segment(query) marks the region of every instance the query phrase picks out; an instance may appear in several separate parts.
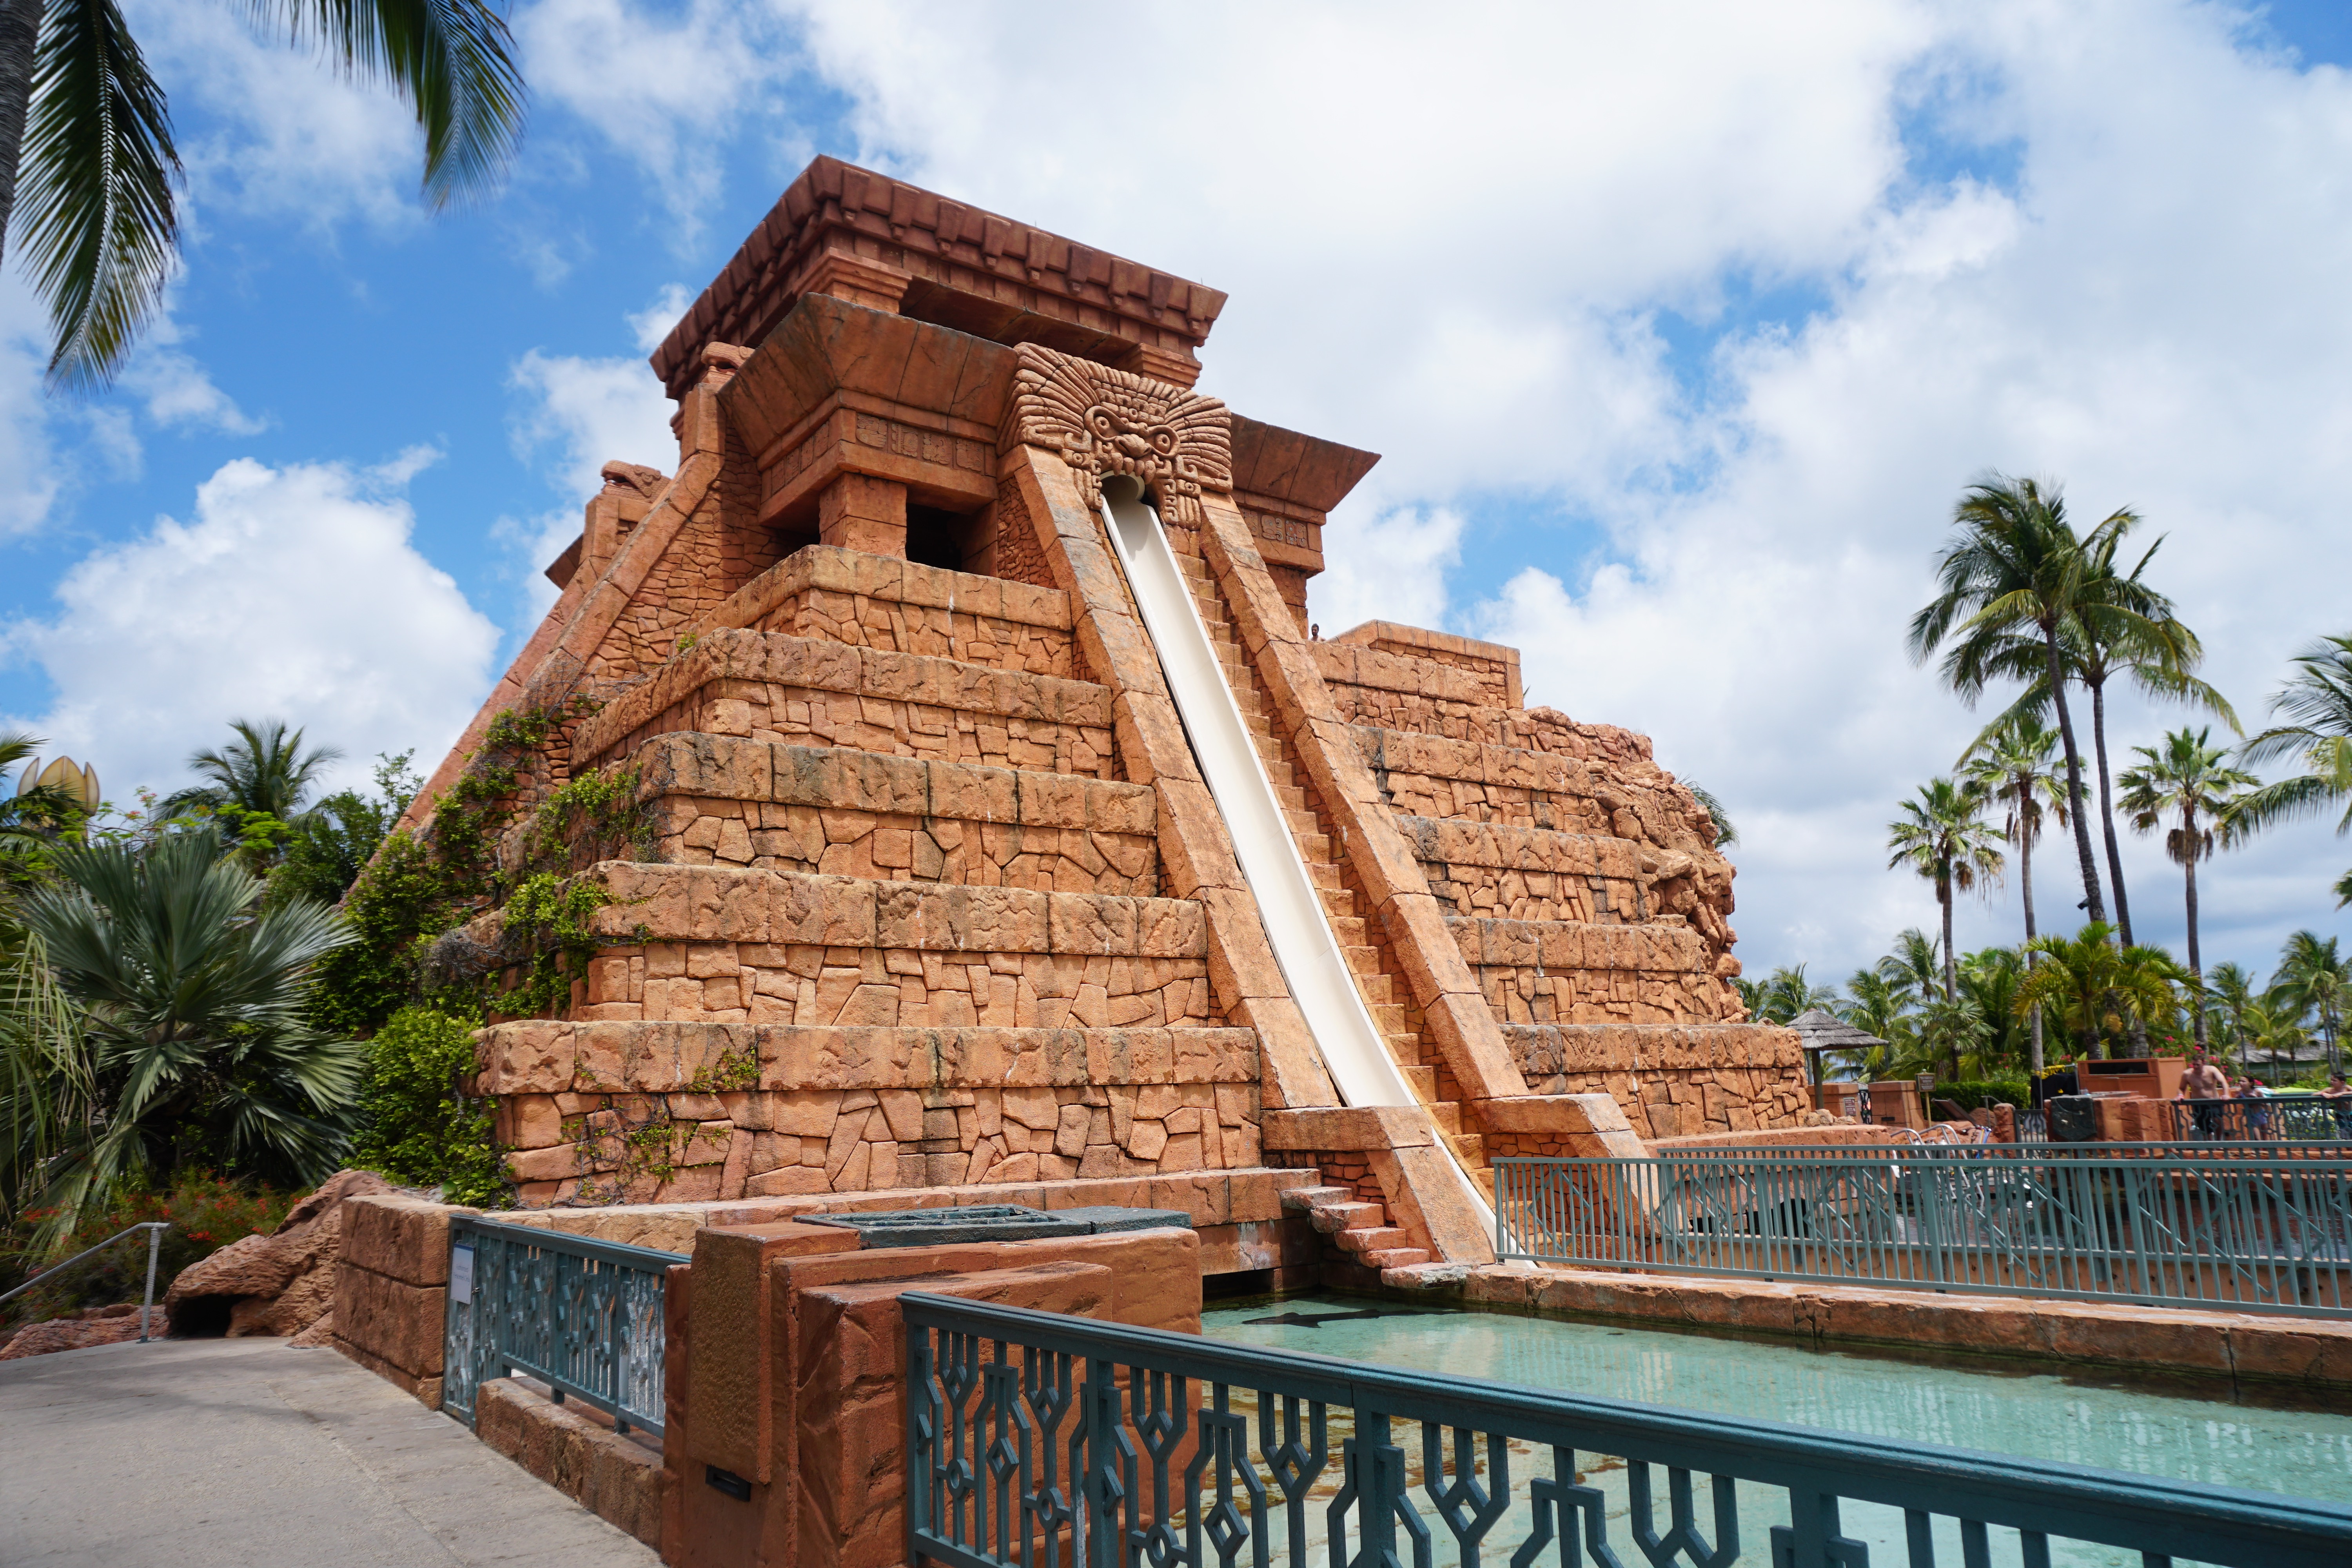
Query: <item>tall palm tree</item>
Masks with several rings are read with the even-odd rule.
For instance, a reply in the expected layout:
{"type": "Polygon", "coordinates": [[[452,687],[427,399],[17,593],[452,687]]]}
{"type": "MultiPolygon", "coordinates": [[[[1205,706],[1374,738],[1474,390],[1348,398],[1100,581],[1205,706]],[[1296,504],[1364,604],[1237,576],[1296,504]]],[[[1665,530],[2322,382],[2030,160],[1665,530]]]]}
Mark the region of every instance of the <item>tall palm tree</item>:
{"type": "Polygon", "coordinates": [[[2315,1015],[2331,1072],[2340,1065],[2338,1047],[2344,1016],[2352,1005],[2352,959],[2341,954],[2337,938],[2322,939],[2315,931],[2305,930],[2293,933],[2284,945],[2273,982],[2270,998],[2294,1008],[2298,1016],[2315,1015]]]}
{"type": "Polygon", "coordinates": [[[2090,592],[2087,585],[2102,549],[2137,524],[2137,514],[2120,509],[2101,521],[2086,538],[2078,538],[2065,517],[2063,495],[2030,479],[2018,479],[1994,474],[1969,488],[1955,510],[1956,536],[1937,555],[1938,595],[1913,616],[1906,637],[1912,658],[1922,662],[1948,642],[1939,671],[1950,689],[1973,703],[1990,679],[2007,673],[2001,660],[2015,637],[2028,636],[2040,642],[2066,765],[2067,805],[2075,837],[2085,907],[2093,921],[2105,922],[2105,907],[2085,815],[2081,755],[2066,696],[2067,676],[2060,640],[2090,592]]]}
{"type": "Polygon", "coordinates": [[[1753,1021],[1786,1025],[1809,1009],[1832,1007],[1839,1000],[1836,987],[1813,984],[1806,976],[1804,963],[1779,967],[1756,989],[1749,1008],[1753,1021]]]}
{"type": "Polygon", "coordinates": [[[2168,733],[2160,748],[2135,747],[2143,763],[2121,774],[2122,804],[2136,831],[2145,833],[2165,826],[2167,853],[2184,869],[2189,972],[2200,993],[2194,1005],[2196,1044],[2200,1049],[2208,1046],[2209,1035],[2201,995],[2202,980],[2196,864],[2213,854],[2217,837],[2210,825],[2226,812],[2240,792],[2259,783],[2255,776],[2230,764],[2228,749],[2211,745],[2208,727],[2193,731],[2185,729],[2168,733]]]}
{"type": "MultiPolygon", "coordinates": [[[[2012,711],[1981,738],[1966,763],[1966,777],[2006,810],[2001,836],[2018,850],[2027,966],[2030,970],[2034,956],[2030,946],[2037,934],[2032,877],[2032,856],[2046,812],[2063,826],[2067,821],[2066,797],[2062,781],[2050,770],[2050,762],[2061,738],[2033,712],[2012,711]]],[[[2037,1074],[2042,1069],[2044,1054],[2042,1017],[2037,1008],[2029,1016],[2031,1066],[2037,1074]]]]}
{"type": "Polygon", "coordinates": [[[92,1077],[92,1114],[58,1131],[59,1142],[35,1160],[44,1173],[42,1201],[58,1209],[50,1226],[63,1235],[89,1204],[123,1181],[163,1177],[182,1164],[203,1160],[285,1181],[315,1182],[331,1170],[344,1145],[360,1072],[361,1047],[318,1032],[306,1019],[309,970],[319,958],[354,939],[339,915],[307,900],[253,914],[260,889],[236,867],[223,863],[210,828],[167,836],[147,852],[116,844],[63,847],[55,858],[61,884],[26,900],[24,923],[43,943],[60,988],[81,1010],[92,1077]]]}
{"type": "Polygon", "coordinates": [[[2160,950],[2145,947],[2118,949],[2111,924],[2090,921],[2072,937],[2048,936],[2035,939],[2041,960],[2018,990],[2012,1005],[2021,1016],[2028,1007],[2041,1006],[2088,1052],[2096,1053],[2102,1041],[2145,1032],[2146,1026],[2170,1018],[2178,1007],[2178,986],[2187,980],[2186,972],[2160,950]]]}
{"type": "MultiPolygon", "coordinates": [[[[53,383],[79,389],[105,384],[160,301],[177,254],[175,185],[182,176],[164,90],[152,78],[117,0],[0,0],[0,241],[16,215],[20,186],[26,197],[19,237],[35,287],[49,309],[55,342],[48,370],[53,383]]],[[[243,0],[252,18],[299,48],[316,52],[344,78],[387,85],[414,110],[425,134],[424,197],[436,210],[488,192],[509,163],[520,133],[525,95],[498,0],[243,0]]]]}
{"type": "MultiPolygon", "coordinates": [[[[2242,760],[2255,765],[2275,758],[2300,755],[2305,771],[2252,791],[2233,803],[2221,824],[2225,843],[2232,843],[2278,824],[2345,807],[2336,829],[2338,837],[2352,832],[2352,635],[2323,637],[2294,658],[2296,671],[2270,700],[2271,715],[2289,721],[2253,736],[2242,748],[2242,760]]],[[[2352,902],[2352,871],[2332,888],[2342,901],[2352,902]]]]}
{"type": "Polygon", "coordinates": [[[1987,797],[1976,785],[1938,778],[1920,787],[1916,799],[1900,804],[1901,817],[1888,825],[1889,868],[1909,868],[1934,886],[1941,917],[1943,1000],[1949,1004],[1957,998],[1957,979],[1952,931],[1954,894],[1972,889],[1980,878],[1999,876],[2004,861],[2000,851],[1994,847],[1996,836],[1982,817],[1987,797]]]}
{"type": "Polygon", "coordinates": [[[2220,1020],[2221,1051],[2242,1061],[2248,1042],[2262,1031],[2255,1016],[2261,1006],[2253,975],[2233,961],[2218,963],[2204,980],[2204,991],[2220,1020]]]}
{"type": "Polygon", "coordinates": [[[187,766],[205,783],[178,791],[161,803],[156,815],[165,817],[193,809],[226,807],[289,823],[304,812],[310,793],[327,766],[342,757],[340,749],[330,747],[304,749],[305,731],[290,731],[283,721],[255,721],[240,719],[230,723],[236,739],[218,749],[200,750],[190,756],[187,766]]]}

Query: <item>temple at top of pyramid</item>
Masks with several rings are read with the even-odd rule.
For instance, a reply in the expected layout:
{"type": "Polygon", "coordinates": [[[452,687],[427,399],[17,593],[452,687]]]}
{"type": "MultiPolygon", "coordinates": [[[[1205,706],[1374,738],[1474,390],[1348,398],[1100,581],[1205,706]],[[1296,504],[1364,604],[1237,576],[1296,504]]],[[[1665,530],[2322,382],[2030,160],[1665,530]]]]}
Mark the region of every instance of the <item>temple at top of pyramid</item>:
{"type": "Polygon", "coordinates": [[[678,407],[671,471],[615,462],[551,575],[562,595],[412,810],[410,823],[449,865],[478,868],[481,913],[435,948],[438,976],[488,987],[478,1075],[523,1204],[719,1205],[732,1215],[967,1201],[1182,1207],[1202,1233],[1204,1269],[1286,1284],[1373,1270],[1394,1283],[1491,1258],[1492,1160],[1514,1153],[1638,1152],[1649,1142],[1762,1135],[1808,1110],[1798,1037],[1744,1021],[1730,950],[1731,874],[1705,811],[1629,731],[1524,705],[1516,649],[1381,621],[1321,638],[1307,610],[1326,517],[1377,459],[1349,446],[1259,423],[1192,390],[1218,292],[829,158],[807,169],[652,357],[678,407]],[[1152,580],[1108,517],[1148,500],[1152,580]],[[1253,762],[1242,780],[1212,765],[1211,716],[1253,762]],[[1265,881],[1269,833],[1297,896],[1282,903],[1265,881]],[[1340,1059],[1333,1007],[1360,1022],[1357,1057],[1340,1059]],[[1176,602],[1194,658],[1158,646],[1176,602]],[[1318,1229],[1276,1224],[1311,1199],[1318,1229]]]}

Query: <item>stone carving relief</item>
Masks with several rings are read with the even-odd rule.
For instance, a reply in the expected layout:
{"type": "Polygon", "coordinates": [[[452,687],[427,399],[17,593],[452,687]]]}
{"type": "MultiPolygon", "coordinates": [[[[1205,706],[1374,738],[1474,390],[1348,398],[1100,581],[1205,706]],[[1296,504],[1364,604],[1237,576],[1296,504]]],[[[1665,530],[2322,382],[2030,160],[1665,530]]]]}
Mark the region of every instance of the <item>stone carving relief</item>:
{"type": "Polygon", "coordinates": [[[661,488],[668,482],[667,477],[656,468],[616,459],[604,464],[601,473],[604,490],[617,489],[651,500],[657,496],[661,488]]]}
{"type": "Polygon", "coordinates": [[[1116,473],[1132,475],[1150,486],[1171,522],[1197,527],[1203,521],[1200,499],[1204,489],[1228,492],[1232,488],[1231,423],[1223,403],[1168,384],[1063,354],[1033,343],[1018,348],[1019,363],[1003,445],[1026,444],[1054,451],[1070,466],[1089,507],[1100,506],[1102,477],[1116,473]]]}

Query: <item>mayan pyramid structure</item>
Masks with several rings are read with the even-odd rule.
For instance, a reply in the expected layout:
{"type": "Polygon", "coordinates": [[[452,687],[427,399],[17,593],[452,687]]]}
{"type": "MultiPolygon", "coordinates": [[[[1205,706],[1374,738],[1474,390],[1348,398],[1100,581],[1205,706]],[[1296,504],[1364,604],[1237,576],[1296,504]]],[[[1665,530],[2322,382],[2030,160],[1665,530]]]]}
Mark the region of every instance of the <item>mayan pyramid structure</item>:
{"type": "Polygon", "coordinates": [[[1318,638],[1307,610],[1328,517],[1377,458],[1255,420],[1192,391],[1223,294],[828,157],[805,170],[651,358],[677,408],[670,473],[615,462],[551,575],[562,594],[411,813],[430,836],[503,791],[486,908],[456,944],[487,956],[511,1008],[480,1033],[481,1076],[524,1204],[843,1200],[1142,1203],[1183,1189],[1214,1273],[1279,1268],[1267,1242],[1282,1193],[1307,1184],[1354,1189],[1344,1245],[1368,1268],[1402,1270],[1489,1260],[1492,1160],[1791,1124],[1808,1106],[1796,1037],[1744,1022],[1731,950],[1732,876],[1704,811],[1633,733],[1525,705],[1516,649],[1385,622],[1318,638]],[[1349,1106],[1286,976],[1105,527],[1106,485],[1149,495],[1356,989],[1410,1094],[1349,1106]]]}

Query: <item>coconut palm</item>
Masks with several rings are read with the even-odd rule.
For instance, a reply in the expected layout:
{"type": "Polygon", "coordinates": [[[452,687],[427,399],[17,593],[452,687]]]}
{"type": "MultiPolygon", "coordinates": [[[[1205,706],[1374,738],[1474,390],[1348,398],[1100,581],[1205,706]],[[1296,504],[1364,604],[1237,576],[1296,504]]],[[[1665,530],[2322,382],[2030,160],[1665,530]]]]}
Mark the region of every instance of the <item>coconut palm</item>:
{"type": "Polygon", "coordinates": [[[1941,917],[1943,997],[1947,1003],[1956,1000],[1957,984],[1952,932],[1954,895],[1972,889],[1980,878],[1998,877],[2004,858],[1995,845],[1997,836],[1982,818],[1988,796],[1976,784],[1938,778],[1919,788],[1916,798],[1901,804],[1899,819],[1888,825],[1889,868],[1908,867],[1934,886],[1941,917]]]}
{"type": "Polygon", "coordinates": [[[2090,596],[2096,565],[2140,519],[2126,508],[2112,513],[2081,539],[2065,519],[2063,495],[2034,481],[1992,475],[1970,487],[1955,510],[1956,536],[1937,555],[1938,594],[1911,621],[1906,640],[1914,660],[1923,662],[1940,647],[1946,649],[1939,671],[1951,689],[1973,703],[1990,679],[2010,673],[2004,660],[2019,637],[2039,641],[2064,758],[2068,811],[2074,833],[2086,910],[2094,921],[2105,921],[2105,907],[2085,816],[2081,754],[2066,695],[2068,678],[2061,639],[2090,596]]]}
{"type": "Polygon", "coordinates": [[[2339,1066],[2338,1047],[2343,1022],[2347,1009],[2352,1007],[2352,960],[2340,953],[2338,938],[2320,938],[2316,932],[2307,930],[2294,932],[2284,946],[2268,999],[2273,1005],[2291,1007],[2296,1017],[2315,1017],[2331,1072],[2339,1066]]]}
{"type": "MultiPolygon", "coordinates": [[[[55,342],[49,366],[52,382],[80,389],[106,384],[160,300],[175,260],[178,233],[173,187],[182,175],[165,95],[131,34],[119,0],[7,0],[0,5],[0,237],[4,239],[22,190],[24,225],[17,235],[33,284],[49,310],[55,342]]],[[[243,0],[253,19],[352,79],[386,85],[413,108],[425,134],[424,197],[437,210],[488,192],[509,163],[520,133],[524,97],[507,26],[494,0],[243,0]]]]}
{"type": "Polygon", "coordinates": [[[1839,1000],[1835,987],[1812,984],[1805,974],[1805,964],[1778,967],[1767,980],[1757,984],[1749,999],[1749,1014],[1753,1021],[1786,1025],[1811,1008],[1830,1008],[1839,1000]]]}
{"type": "MultiPolygon", "coordinates": [[[[2224,843],[2232,843],[2282,823],[2345,807],[2336,830],[2339,837],[2352,832],[2352,635],[2323,637],[2294,658],[2296,671],[2270,700],[2271,715],[2289,721],[2268,729],[2245,742],[2242,755],[2246,763],[2258,764],[2281,757],[2300,756],[2305,772],[2254,789],[2233,803],[2221,824],[2224,843]]],[[[2342,902],[2352,902],[2352,871],[2332,888],[2342,902]]]]}
{"type": "Polygon", "coordinates": [[[2163,951],[2148,947],[2117,948],[2115,928],[2104,921],[2088,922],[2072,937],[2041,937],[2032,944],[2040,959],[2018,990],[2012,1005],[2021,1017],[2029,1007],[2040,1006],[2087,1052],[2096,1053],[2102,1041],[2143,1032],[2149,1024],[2163,1024],[2178,1012],[2178,986],[2187,982],[2186,973],[2163,951]]]}
{"type": "Polygon", "coordinates": [[[60,988],[82,1012],[93,1110],[36,1159],[59,1234],[108,1190],[131,1180],[152,1180],[197,1160],[285,1182],[315,1182],[332,1169],[345,1142],[362,1058],[358,1043],[320,1035],[304,1017],[310,965],[353,937],[337,914],[305,900],[254,915],[259,887],[239,869],[223,862],[211,827],[167,837],[145,852],[117,844],[62,847],[54,858],[60,883],[26,900],[23,922],[43,943],[60,988]]]}
{"type": "MultiPolygon", "coordinates": [[[[2059,735],[2032,712],[2013,711],[1984,735],[1966,763],[1966,777],[2005,810],[2002,837],[2018,850],[2025,942],[2031,944],[2037,934],[2032,878],[2032,855],[2046,812],[2063,826],[2067,819],[2066,795],[2062,781],[2050,771],[2050,760],[2059,745],[2059,735]]],[[[2036,1009],[2029,1018],[2031,1069],[2039,1074],[2044,1062],[2042,1017],[2036,1009]]],[[[2029,969],[2033,956],[2029,946],[2025,957],[2029,969]]]]}
{"type": "MultiPolygon", "coordinates": [[[[2223,815],[2241,791],[2260,783],[2253,775],[2230,764],[2228,749],[2211,745],[2209,726],[2193,732],[2186,729],[2168,733],[2160,748],[2135,747],[2142,764],[2121,774],[2122,804],[2136,831],[2146,833],[2164,826],[2167,854],[2184,869],[2188,964],[2191,979],[2201,990],[2202,970],[2200,945],[2197,862],[2212,855],[2217,840],[2211,824],[2223,815]]],[[[2195,1037],[2200,1049],[2209,1044],[2205,1011],[2200,1000],[2195,1006],[2195,1037]]]]}
{"type": "Polygon", "coordinates": [[[2246,1046],[2261,1030],[2255,1016],[2261,1005],[2253,975],[2233,961],[2218,963],[2204,979],[2204,992],[2211,1011],[2219,1020],[2219,1037],[2210,1047],[2223,1055],[2243,1060],[2246,1046]]]}

